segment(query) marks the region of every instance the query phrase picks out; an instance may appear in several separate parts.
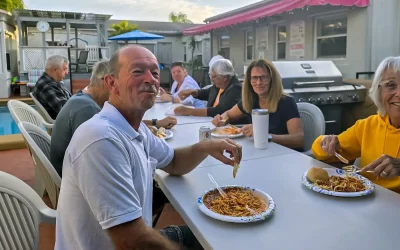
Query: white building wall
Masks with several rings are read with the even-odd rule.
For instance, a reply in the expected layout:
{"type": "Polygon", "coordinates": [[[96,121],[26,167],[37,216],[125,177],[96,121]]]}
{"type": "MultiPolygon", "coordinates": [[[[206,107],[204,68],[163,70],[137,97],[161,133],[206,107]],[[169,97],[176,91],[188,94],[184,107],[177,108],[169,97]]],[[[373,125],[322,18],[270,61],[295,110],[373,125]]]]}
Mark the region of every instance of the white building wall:
{"type": "Polygon", "coordinates": [[[8,98],[11,93],[11,81],[12,77],[17,75],[18,59],[17,61],[18,55],[17,49],[18,39],[15,26],[9,24],[8,21],[10,18],[8,14],[4,11],[0,11],[0,73],[0,98],[8,98]],[[7,69],[6,52],[10,53],[10,70],[7,69]]]}
{"type": "MultiPolygon", "coordinates": [[[[319,13],[296,12],[292,15],[285,15],[282,21],[276,22],[261,21],[260,23],[253,22],[239,25],[235,25],[225,30],[218,30],[213,32],[213,54],[217,53],[219,49],[219,36],[225,32],[230,35],[230,57],[238,74],[242,74],[245,66],[251,63],[245,59],[245,29],[251,29],[254,24],[256,25],[255,46],[254,59],[258,59],[261,51],[265,59],[272,61],[277,60],[277,46],[276,42],[277,36],[277,32],[276,28],[278,24],[282,25],[286,25],[287,36],[286,43],[286,60],[332,60],[342,73],[345,78],[355,78],[355,73],[362,71],[369,71],[366,66],[366,61],[371,59],[365,57],[368,55],[367,50],[368,39],[366,36],[368,29],[368,12],[367,8],[358,8],[348,10],[343,12],[338,12],[336,7],[334,13],[332,13],[332,8],[328,6],[320,9],[319,13]],[[347,38],[346,57],[342,58],[318,58],[316,54],[316,41],[315,37],[316,29],[316,19],[322,17],[341,14],[347,15],[347,38]],[[290,56],[290,22],[302,19],[305,23],[305,49],[303,58],[290,56]],[[267,35],[268,46],[264,49],[258,50],[258,42],[265,37],[267,35]]],[[[395,50],[400,50],[398,45],[395,50]]],[[[393,53],[393,50],[386,53],[393,53]]],[[[382,19],[387,21],[389,19],[382,19]]]]}

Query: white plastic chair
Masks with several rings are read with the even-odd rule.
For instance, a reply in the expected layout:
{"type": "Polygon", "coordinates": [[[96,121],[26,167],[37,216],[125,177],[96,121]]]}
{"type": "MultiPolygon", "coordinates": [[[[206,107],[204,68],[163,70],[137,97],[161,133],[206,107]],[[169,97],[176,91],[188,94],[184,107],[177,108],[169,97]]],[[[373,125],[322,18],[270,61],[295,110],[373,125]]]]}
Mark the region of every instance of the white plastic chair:
{"type": "Polygon", "coordinates": [[[43,222],[54,224],[56,223],[56,210],[49,208],[35,192],[34,190],[21,180],[9,174],[0,171],[0,249],[23,249],[25,250],[38,249],[39,235],[39,224],[43,222]]]}
{"type": "Polygon", "coordinates": [[[32,156],[35,166],[35,171],[36,181],[43,181],[45,189],[46,190],[53,205],[53,209],[57,207],[58,198],[61,185],[61,178],[53,166],[50,161],[50,155],[51,137],[44,131],[38,127],[30,123],[26,122],[19,122],[18,126],[23,136],[26,141],[31,152],[32,156]],[[39,175],[41,180],[37,180],[39,175]]]}
{"type": "Polygon", "coordinates": [[[311,148],[313,143],[317,137],[325,133],[325,119],[323,114],[321,110],[316,106],[309,103],[305,103],[297,103],[298,108],[302,122],[304,133],[304,151],[303,153],[309,156],[313,156],[311,148]]]}
{"type": "Polygon", "coordinates": [[[16,100],[9,100],[7,104],[10,112],[14,120],[17,124],[20,122],[29,122],[41,128],[45,127],[49,129],[52,129],[53,125],[45,121],[43,117],[33,108],[29,105],[23,102],[16,100]]]}
{"type": "Polygon", "coordinates": [[[51,124],[54,124],[55,120],[51,118],[47,111],[43,106],[36,98],[33,94],[33,92],[30,92],[30,95],[33,100],[35,104],[38,108],[38,110],[40,114],[44,119],[47,122],[51,124]]]}

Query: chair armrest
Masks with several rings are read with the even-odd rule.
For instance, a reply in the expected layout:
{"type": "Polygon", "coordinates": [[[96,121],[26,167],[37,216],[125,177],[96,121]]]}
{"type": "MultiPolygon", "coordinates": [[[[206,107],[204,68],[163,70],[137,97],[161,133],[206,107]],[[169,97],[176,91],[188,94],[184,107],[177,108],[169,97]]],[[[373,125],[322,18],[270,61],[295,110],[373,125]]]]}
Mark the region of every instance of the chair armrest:
{"type": "Polygon", "coordinates": [[[302,153],[310,157],[314,158],[311,148],[310,150],[303,152],[302,153]]]}
{"type": "Polygon", "coordinates": [[[55,124],[46,123],[48,122],[43,121],[44,126],[47,128],[52,129],[54,125],[55,124]]]}
{"type": "Polygon", "coordinates": [[[56,217],[57,211],[46,206],[39,209],[41,218],[43,222],[51,224],[56,224],[56,217]]]}

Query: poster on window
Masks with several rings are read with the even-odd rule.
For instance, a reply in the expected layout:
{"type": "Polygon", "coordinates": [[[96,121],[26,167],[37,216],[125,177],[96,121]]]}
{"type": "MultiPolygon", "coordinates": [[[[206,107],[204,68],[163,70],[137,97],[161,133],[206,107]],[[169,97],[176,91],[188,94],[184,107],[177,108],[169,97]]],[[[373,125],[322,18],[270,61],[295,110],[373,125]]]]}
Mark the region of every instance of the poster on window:
{"type": "Polygon", "coordinates": [[[305,36],[305,22],[300,20],[299,21],[295,21],[290,24],[290,56],[295,57],[304,57],[305,36]]]}

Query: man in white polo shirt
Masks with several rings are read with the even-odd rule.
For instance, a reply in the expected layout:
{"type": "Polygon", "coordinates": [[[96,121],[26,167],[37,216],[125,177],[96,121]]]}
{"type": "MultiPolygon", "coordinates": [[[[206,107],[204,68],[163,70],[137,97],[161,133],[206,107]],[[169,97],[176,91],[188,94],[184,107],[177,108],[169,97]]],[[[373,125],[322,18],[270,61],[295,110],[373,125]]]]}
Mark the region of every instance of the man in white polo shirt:
{"type": "Polygon", "coordinates": [[[191,171],[209,155],[214,157],[229,165],[233,165],[235,161],[240,162],[242,153],[241,146],[231,140],[214,140],[204,141],[185,148],[173,149],[163,140],[156,138],[141,121],[145,112],[153,106],[160,83],[160,72],[157,60],[151,52],[143,47],[133,45],[124,47],[113,55],[110,61],[111,74],[105,76],[105,83],[110,91],[110,98],[101,111],[92,118],[81,125],[75,132],[66,152],[63,165],[63,178],[57,211],[56,242],[55,249],[88,249],[181,249],[182,245],[190,246],[190,240],[184,238],[189,234],[179,228],[170,228],[160,233],[152,229],[152,181],[155,168],[159,168],[172,175],[183,175],[191,171]],[[222,154],[226,151],[230,152],[233,159],[227,158],[222,154]],[[175,244],[171,239],[181,244],[175,244]]]}

